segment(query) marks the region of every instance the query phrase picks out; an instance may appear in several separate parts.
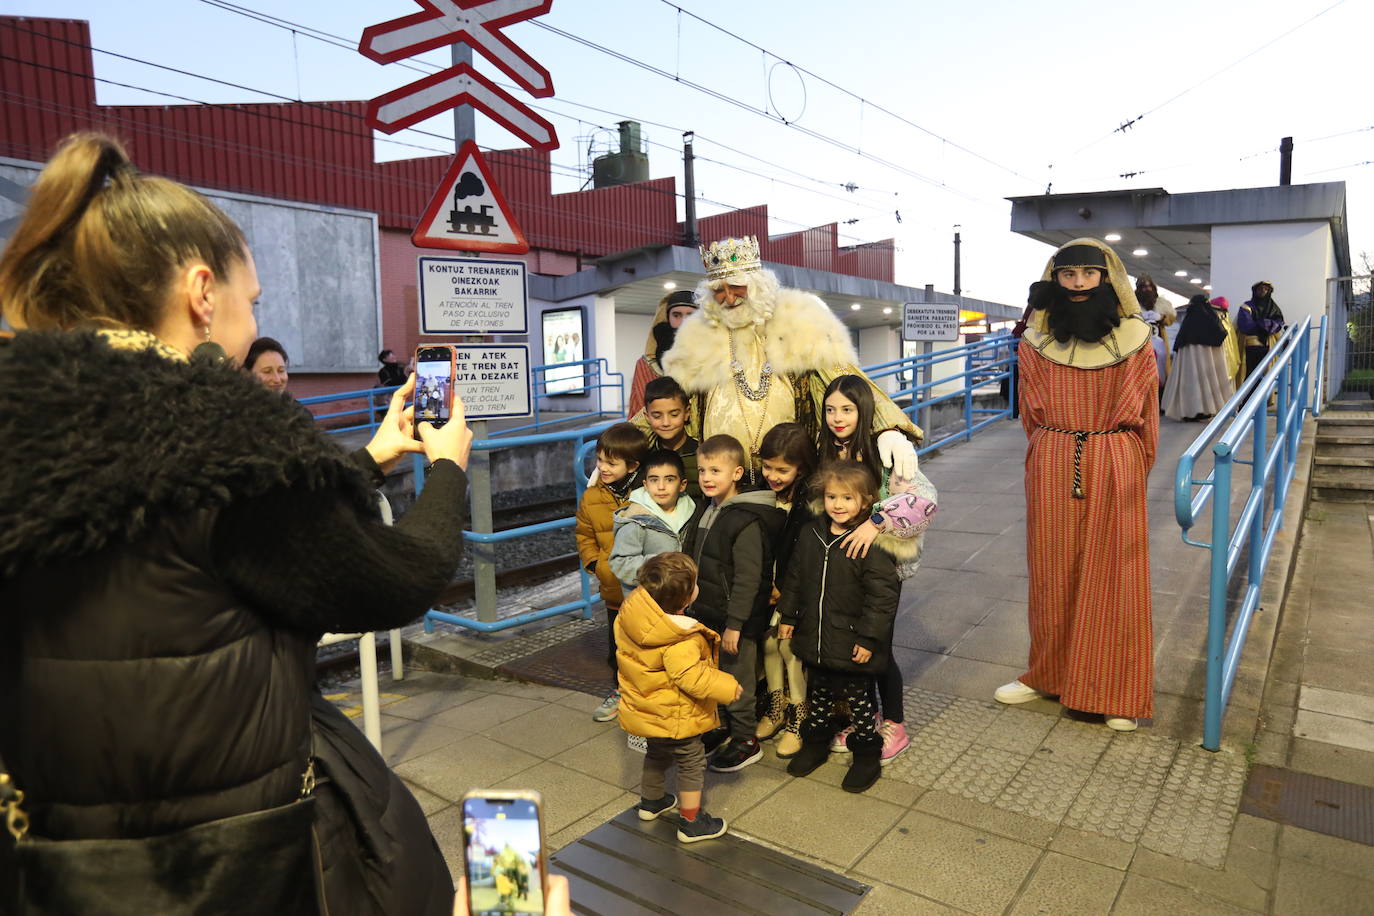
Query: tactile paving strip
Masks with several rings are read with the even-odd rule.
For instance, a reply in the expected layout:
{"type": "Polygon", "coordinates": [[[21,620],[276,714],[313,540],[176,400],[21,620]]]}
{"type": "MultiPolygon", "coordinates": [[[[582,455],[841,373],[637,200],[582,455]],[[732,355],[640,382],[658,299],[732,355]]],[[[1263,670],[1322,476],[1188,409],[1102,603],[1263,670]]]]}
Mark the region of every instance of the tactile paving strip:
{"type": "Polygon", "coordinates": [[[1064,825],[1133,843],[1139,840],[1154,808],[1179,743],[1163,736],[1122,735],[1111,742],[1097,763],[1091,776],[1063,820],[1064,825]]]}
{"type": "Polygon", "coordinates": [[[1226,852],[1238,804],[1244,787],[1246,767],[1243,759],[1227,752],[1213,753],[1194,747],[1181,747],[1170,769],[1162,791],[1143,833],[1141,844],[1158,852],[1219,868],[1224,866],[1226,852]]]}
{"type": "Polygon", "coordinates": [[[506,676],[580,691],[595,695],[603,695],[610,689],[612,674],[607,663],[608,639],[606,626],[602,624],[570,639],[565,639],[557,644],[501,665],[497,670],[506,676]]]}
{"type": "Polygon", "coordinates": [[[1025,762],[1024,756],[995,748],[974,744],[962,755],[933,783],[932,788],[945,791],[990,805],[1014,778],[1025,762]]]}
{"type": "Polygon", "coordinates": [[[1092,774],[1092,766],[1067,764],[1033,756],[1023,766],[993,803],[999,808],[1057,823],[1061,821],[1092,774]]]}
{"type": "Polygon", "coordinates": [[[473,661],[489,667],[495,667],[538,652],[572,639],[581,637],[592,631],[600,631],[604,634],[606,627],[605,620],[576,618],[553,627],[546,628],[536,632],[524,634],[519,637],[488,648],[473,656],[473,661]]]}

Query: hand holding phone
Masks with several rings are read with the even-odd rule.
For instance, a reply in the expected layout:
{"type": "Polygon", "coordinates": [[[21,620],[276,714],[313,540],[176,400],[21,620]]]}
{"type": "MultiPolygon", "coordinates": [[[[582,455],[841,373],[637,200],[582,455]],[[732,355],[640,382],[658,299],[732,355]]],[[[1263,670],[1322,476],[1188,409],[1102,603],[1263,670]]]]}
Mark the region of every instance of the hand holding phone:
{"type": "Polygon", "coordinates": [[[542,799],[538,792],[525,791],[475,790],[465,794],[460,803],[463,818],[464,866],[468,912],[473,916],[545,916],[548,891],[547,859],[542,819],[542,799]]]}
{"type": "Polygon", "coordinates": [[[426,456],[431,462],[445,458],[452,460],[466,471],[473,436],[466,423],[465,408],[456,390],[456,350],[450,345],[430,345],[417,348],[415,361],[417,367],[414,388],[413,424],[415,438],[423,443],[426,456]]]}

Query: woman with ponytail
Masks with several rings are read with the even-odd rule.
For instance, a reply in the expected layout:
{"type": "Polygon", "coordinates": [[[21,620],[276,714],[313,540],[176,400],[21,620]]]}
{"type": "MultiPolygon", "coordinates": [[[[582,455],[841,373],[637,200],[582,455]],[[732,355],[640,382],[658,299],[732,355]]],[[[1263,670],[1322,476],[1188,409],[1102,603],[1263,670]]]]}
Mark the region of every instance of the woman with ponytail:
{"type": "Polygon", "coordinates": [[[23,793],[30,834],[54,844],[0,844],[0,889],[78,891],[84,876],[50,871],[46,885],[35,876],[34,848],[77,848],[62,841],[102,841],[124,851],[161,843],[141,864],[157,876],[132,888],[128,873],[108,893],[129,913],[144,899],[144,912],[202,912],[210,893],[217,912],[450,913],[454,901],[449,874],[415,800],[356,729],[314,687],[315,644],[323,631],[356,632],[397,627],[423,614],[459,562],[469,434],[458,403],[454,420],[438,431],[422,423],[416,443],[406,399],[414,377],[395,394],[381,429],[365,448],[348,457],[325,439],[296,405],[266,389],[238,368],[256,334],[257,273],[242,230],[209,200],[178,183],[137,173],[118,143],[95,134],[65,140],[36,182],[19,226],[0,257],[0,307],[13,334],[0,348],[0,435],[11,461],[0,481],[0,687],[7,713],[0,729],[0,768],[23,793]],[[395,528],[382,525],[372,490],[385,469],[415,450],[434,462],[424,493],[395,528]],[[309,812],[303,837],[263,831],[234,845],[212,847],[180,838],[244,834],[231,826],[281,809],[309,812]]]}

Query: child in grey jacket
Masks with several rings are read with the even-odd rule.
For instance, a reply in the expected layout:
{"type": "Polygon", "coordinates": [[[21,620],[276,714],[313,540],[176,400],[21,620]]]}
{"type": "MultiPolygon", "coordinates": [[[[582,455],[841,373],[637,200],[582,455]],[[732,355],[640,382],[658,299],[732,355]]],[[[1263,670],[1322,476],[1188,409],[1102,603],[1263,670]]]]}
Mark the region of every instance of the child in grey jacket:
{"type": "Polygon", "coordinates": [[[609,558],[610,569],[624,585],[626,595],[635,588],[639,569],[648,558],[662,553],[682,550],[681,535],[696,510],[695,501],[686,494],[687,484],[684,474],[684,462],[680,455],[672,450],[662,449],[650,453],[642,463],[643,485],[630,495],[629,504],[616,512],[614,518],[614,543],[609,558]]]}

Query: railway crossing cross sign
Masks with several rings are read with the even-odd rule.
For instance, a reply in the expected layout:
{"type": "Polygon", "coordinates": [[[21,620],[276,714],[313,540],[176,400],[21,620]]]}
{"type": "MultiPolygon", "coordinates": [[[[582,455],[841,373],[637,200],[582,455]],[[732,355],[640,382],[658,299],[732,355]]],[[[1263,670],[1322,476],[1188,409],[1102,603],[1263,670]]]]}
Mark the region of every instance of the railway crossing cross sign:
{"type": "MultiPolygon", "coordinates": [[[[548,13],[553,0],[416,0],[425,11],[365,28],[358,51],[378,63],[390,63],[446,45],[465,44],[481,53],[535,98],[551,97],[555,91],[548,71],[501,31],[505,26],[548,13]]],[[[367,124],[389,135],[452,108],[470,104],[537,149],[550,150],[559,146],[555,128],[548,120],[463,62],[370,100],[367,109],[367,124]]]]}
{"type": "Polygon", "coordinates": [[[412,234],[412,241],[417,247],[513,254],[527,253],[530,247],[509,206],[492,180],[485,162],[475,142],[470,140],[464,143],[412,234]]]}

